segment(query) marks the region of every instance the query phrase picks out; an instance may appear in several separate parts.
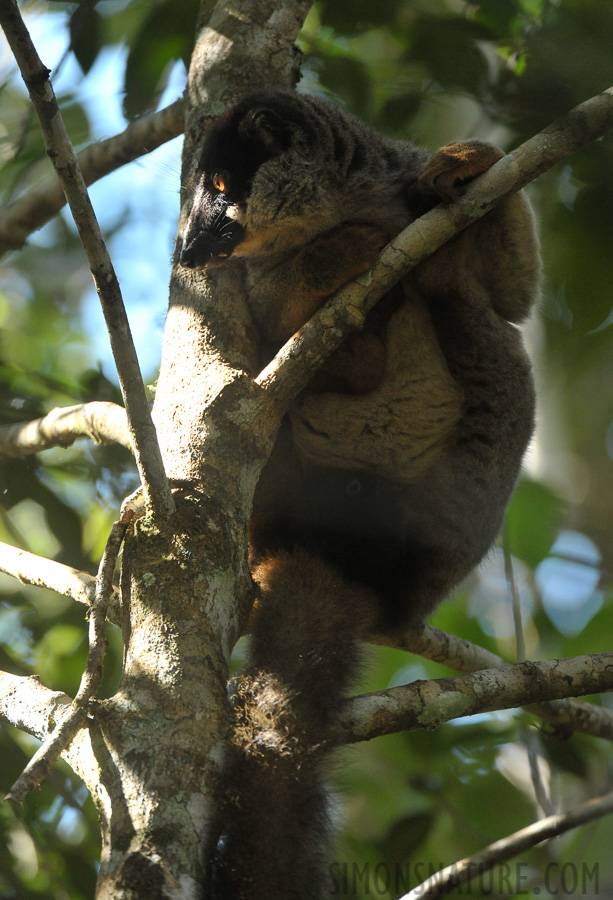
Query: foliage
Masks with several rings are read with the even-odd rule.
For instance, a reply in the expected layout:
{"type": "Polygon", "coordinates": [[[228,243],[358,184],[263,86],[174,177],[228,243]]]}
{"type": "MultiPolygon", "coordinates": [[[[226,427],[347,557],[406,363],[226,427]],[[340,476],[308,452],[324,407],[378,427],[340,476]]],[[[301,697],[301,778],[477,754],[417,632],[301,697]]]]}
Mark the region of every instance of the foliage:
{"type": "MultiPolygon", "coordinates": [[[[541,222],[545,277],[541,317],[531,327],[541,398],[539,433],[507,520],[505,538],[521,599],[528,656],[538,658],[604,650],[613,628],[610,573],[613,565],[613,220],[613,138],[606,137],[543,178],[530,190],[541,222]]],[[[299,40],[304,53],[304,88],[326,92],[380,129],[433,146],[475,135],[510,149],[576,103],[613,84],[613,8],[596,0],[489,0],[465,3],[452,0],[321,0],[315,3],[299,40]]],[[[525,714],[506,713],[378,741],[349,750],[338,810],[347,827],[338,855],[338,897],[395,896],[409,886],[395,884],[391,864],[409,865],[412,883],[431,866],[454,861],[531,820],[536,814],[525,749],[527,738],[536,740],[555,800],[566,804],[611,789],[611,749],[596,739],[557,740],[525,714]]],[[[87,275],[72,227],[64,214],[6,259],[0,279],[0,421],[23,421],[55,406],[89,400],[118,398],[87,275]]],[[[197,11],[196,0],[117,0],[104,4],[86,1],[27,6],[43,60],[53,68],[69,130],[78,146],[119,129],[118,101],[129,118],[172,98],[188,60],[197,11]],[[115,79],[118,97],[95,107],[115,79]]],[[[120,500],[136,483],[126,451],[82,444],[24,459],[0,459],[0,539],[93,572],[120,500]]],[[[97,847],[95,816],[82,788],[62,765],[39,793],[27,800],[23,820],[0,806],[0,895],[7,898],[78,898],[91,896],[97,847]]],[[[169,261],[151,261],[152,227],[164,233],[169,256],[175,203],[150,163],[140,163],[116,190],[95,192],[112,250],[122,259],[128,309],[136,323],[161,320],[169,261]],[[138,280],[148,264],[157,289],[138,298],[138,280]],[[127,194],[128,177],[140,184],[147,202],[127,194]]],[[[49,686],[74,693],[84,655],[86,628],[82,611],[67,600],[0,578],[0,667],[20,673],[36,671],[49,686]]],[[[514,659],[514,637],[501,551],[496,551],[460,595],[436,614],[434,624],[514,659]]],[[[44,149],[22,88],[1,55],[4,82],[0,97],[0,189],[5,204],[22,194],[46,172],[44,149]]],[[[599,866],[600,885],[613,884],[608,852],[613,824],[604,820],[588,834],[580,831],[527,855],[527,867],[474,890],[474,896],[526,896],[552,863],[557,878],[564,862],[599,866]]],[[[397,652],[377,650],[364,686],[367,690],[448,673],[442,667],[397,652]]],[[[6,730],[1,735],[2,789],[7,789],[31,750],[32,740],[6,730]]],[[[110,628],[112,656],[105,689],[110,692],[119,667],[119,640],[110,628]]],[[[146,372],[154,373],[155,355],[141,347],[146,372]]]]}

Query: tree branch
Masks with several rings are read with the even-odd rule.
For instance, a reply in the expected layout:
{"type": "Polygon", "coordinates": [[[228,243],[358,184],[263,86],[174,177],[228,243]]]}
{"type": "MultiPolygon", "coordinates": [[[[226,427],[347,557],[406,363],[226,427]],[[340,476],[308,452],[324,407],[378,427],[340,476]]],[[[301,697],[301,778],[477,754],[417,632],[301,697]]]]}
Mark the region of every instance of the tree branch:
{"type": "Polygon", "coordinates": [[[48,776],[59,757],[70,743],[76,734],[86,723],[86,710],[83,706],[76,707],[71,703],[70,708],[66,707],[61,711],[65,714],[58,716],[58,721],[52,733],[31,758],[19,777],[5,796],[5,800],[10,800],[17,804],[21,803],[26,793],[30,790],[39,786],[43,779],[48,776]]]}
{"type": "Polygon", "coordinates": [[[174,509],[174,502],[166,476],[143,382],[118,282],[92,207],[73,147],[67,134],[49,78],[49,70],[42,64],[21,17],[16,0],[5,0],[0,6],[0,21],[17,62],[38,116],[47,152],[53,163],[67,198],[85,251],[106,320],[135,451],[136,460],[145,493],[154,515],[165,519],[174,509]]]}
{"type": "MultiPolygon", "coordinates": [[[[52,690],[41,684],[37,676],[20,676],[0,671],[0,719],[44,742],[73,710],[70,697],[62,692],[52,690]]],[[[97,801],[101,816],[110,814],[108,796],[104,790],[100,791],[100,785],[105,778],[99,764],[100,751],[93,748],[91,733],[98,731],[94,722],[92,727],[81,729],[63,753],[63,757],[84,782],[97,801]]]]}
{"type": "Polygon", "coordinates": [[[362,326],[366,314],[385,293],[414,267],[457,233],[485,214],[506,196],[519,190],[557,163],[601,136],[613,126],[613,87],[582,103],[502,159],[468,186],[463,197],[447,207],[439,206],[418,218],[386,246],[374,266],[342,289],[330,300],[289,340],[257,378],[257,383],[265,387],[270,398],[283,409],[287,407],[318,370],[325,359],[338,347],[351,331],[362,326]]]}
{"type": "Polygon", "coordinates": [[[469,673],[483,669],[500,667],[508,664],[503,658],[476,644],[423,623],[419,623],[397,634],[373,637],[374,643],[417,654],[461,672],[469,673]]]}
{"type": "Polygon", "coordinates": [[[11,456],[31,454],[55,446],[69,447],[79,437],[86,436],[101,444],[120,444],[132,452],[132,444],[125,411],[121,406],[110,402],[95,401],[85,404],[51,410],[46,416],[32,421],[0,426],[0,453],[11,456]]]}
{"type": "Polygon", "coordinates": [[[56,723],[62,720],[71,708],[71,698],[62,691],[53,691],[42,684],[37,676],[20,676],[0,671],[0,717],[6,722],[42,740],[50,735],[56,723]]]}
{"type": "MultiPolygon", "coordinates": [[[[459,672],[468,673],[490,668],[498,668],[509,665],[503,658],[469,641],[422,623],[406,630],[403,634],[378,638],[375,643],[407,651],[445,665],[459,672]]],[[[559,737],[568,737],[573,732],[579,732],[613,741],[613,711],[583,701],[566,698],[547,702],[530,703],[523,708],[548,722],[559,737]]]]}
{"type": "MultiPolygon", "coordinates": [[[[111,172],[148,153],[182,133],[184,102],[182,98],[161,110],[143,116],[130,124],[123,132],[91,145],[78,154],[78,162],[86,185],[90,185],[111,172]]],[[[17,200],[0,211],[0,256],[10,250],[22,247],[29,235],[41,227],[61,210],[67,200],[55,174],[47,177],[17,200]]]]}
{"type": "Polygon", "coordinates": [[[489,845],[474,855],[457,862],[439,871],[401,898],[401,900],[432,900],[445,896],[476,877],[482,877],[485,872],[546,840],[613,812],[613,793],[585,802],[567,813],[548,816],[504,838],[489,845]]]}
{"type": "Polygon", "coordinates": [[[106,612],[113,590],[112,580],[120,547],[132,514],[128,513],[127,517],[114,523],[102,557],[96,582],[95,602],[90,606],[89,621],[89,646],[87,659],[78,692],[69,710],[61,718],[56,727],[30,760],[5,798],[20,804],[26,793],[39,786],[42,780],[47,777],[60,756],[86,722],[90,702],[101,681],[103,659],[106,646],[105,631],[106,612]]]}
{"type": "MultiPolygon", "coordinates": [[[[0,571],[12,576],[21,582],[47,588],[55,592],[91,607],[95,600],[96,578],[88,573],[80,571],[71,567],[36,555],[0,541],[0,571]]],[[[116,623],[120,622],[120,602],[118,592],[114,590],[109,610],[109,620],[116,623]]]]}
{"type": "Polygon", "coordinates": [[[331,740],[335,743],[350,743],[369,739],[385,734],[424,728],[430,730],[451,719],[490,711],[524,706],[533,702],[579,696],[613,689],[613,652],[554,660],[519,663],[495,669],[483,670],[472,674],[414,683],[352,698],[341,705],[331,740]]]}

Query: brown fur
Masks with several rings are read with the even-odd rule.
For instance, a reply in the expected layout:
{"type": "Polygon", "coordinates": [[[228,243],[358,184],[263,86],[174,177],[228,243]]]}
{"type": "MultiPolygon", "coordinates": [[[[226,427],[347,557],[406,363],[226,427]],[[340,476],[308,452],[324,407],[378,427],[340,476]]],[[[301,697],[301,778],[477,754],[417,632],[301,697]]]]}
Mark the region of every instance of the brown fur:
{"type": "MultiPolygon", "coordinates": [[[[540,270],[531,208],[522,194],[512,196],[421,264],[368,315],[364,331],[348,338],[298,399],[283,424],[256,491],[250,534],[255,580],[261,586],[249,668],[236,700],[236,736],[211,897],[221,900],[317,899],[325,896],[325,848],[328,834],[322,773],[327,722],[355,675],[359,642],[371,629],[394,630],[424,617],[478,564],[497,536],[533,427],[534,395],[529,364],[518,328],[534,302],[540,270]]],[[[407,143],[386,139],[347,114],[312,98],[268,90],[247,98],[213,125],[198,167],[194,203],[185,235],[181,262],[187,266],[215,265],[231,254],[244,259],[251,311],[261,336],[263,364],[338,288],[373,264],[385,242],[438,201],[449,202],[503,154],[484,142],[458,142],[429,155],[407,143]]]]}

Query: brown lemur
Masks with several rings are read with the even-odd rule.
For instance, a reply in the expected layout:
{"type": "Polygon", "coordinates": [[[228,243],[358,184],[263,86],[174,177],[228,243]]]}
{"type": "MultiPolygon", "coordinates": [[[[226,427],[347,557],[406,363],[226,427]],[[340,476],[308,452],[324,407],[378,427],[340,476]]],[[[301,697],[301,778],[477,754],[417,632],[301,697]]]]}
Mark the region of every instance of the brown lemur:
{"type": "MultiPolygon", "coordinates": [[[[296,401],[283,424],[256,491],[250,533],[254,578],[260,589],[248,670],[235,698],[235,740],[207,897],[240,900],[303,898],[313,900],[326,896],[329,829],[323,776],[327,727],[336,704],[357,677],[360,641],[373,630],[392,631],[424,618],[480,562],[497,536],[533,428],[534,392],[530,366],[517,325],[528,315],[537,294],[539,263],[533,216],[525,196],[510,197],[423,262],[371,311],[363,330],[346,340],[296,401]]],[[[341,286],[371,266],[388,240],[431,207],[461,195],[464,185],[504,155],[496,147],[476,141],[455,143],[430,155],[410,143],[383,137],[340,109],[310,96],[266,89],[248,96],[216,120],[207,134],[194,176],[192,205],[183,240],[181,265],[193,268],[219,265],[232,256],[245,264],[250,309],[260,335],[262,364],[341,286]]]]}

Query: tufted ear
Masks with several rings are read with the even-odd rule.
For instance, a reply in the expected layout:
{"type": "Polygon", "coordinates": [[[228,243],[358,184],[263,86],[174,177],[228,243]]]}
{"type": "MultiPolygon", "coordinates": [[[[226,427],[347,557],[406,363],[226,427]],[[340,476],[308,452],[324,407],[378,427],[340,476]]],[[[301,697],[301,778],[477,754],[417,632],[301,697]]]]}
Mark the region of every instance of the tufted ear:
{"type": "Polygon", "coordinates": [[[288,148],[295,125],[286,119],[276,111],[268,106],[262,106],[251,109],[239,128],[245,135],[260,141],[273,153],[280,153],[288,148]]]}

